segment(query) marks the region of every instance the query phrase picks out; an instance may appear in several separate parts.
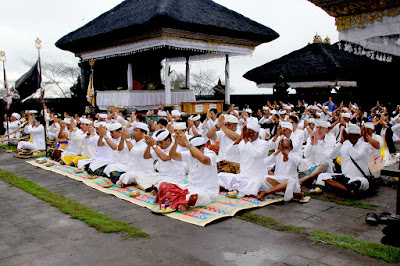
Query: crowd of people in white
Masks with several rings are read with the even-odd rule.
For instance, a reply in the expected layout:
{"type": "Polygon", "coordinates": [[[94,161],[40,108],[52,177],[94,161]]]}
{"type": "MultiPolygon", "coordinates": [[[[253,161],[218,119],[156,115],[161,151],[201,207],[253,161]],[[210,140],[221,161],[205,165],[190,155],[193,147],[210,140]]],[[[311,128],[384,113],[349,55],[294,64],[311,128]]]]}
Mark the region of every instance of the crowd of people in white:
{"type": "Polygon", "coordinates": [[[14,113],[9,117],[5,116],[4,127],[21,154],[28,150],[45,150],[45,135],[57,143],[51,153],[52,159],[87,170],[88,174],[106,176],[123,189],[132,184],[156,195],[156,202],[162,202],[168,199],[171,207],[183,212],[191,207],[206,205],[214,201],[220,191],[237,191],[237,197],[254,196],[261,200],[272,193],[283,193],[285,201],[296,200],[307,202],[310,198],[303,195],[302,186],[311,186],[311,193],[321,193],[327,188],[354,196],[372,189],[374,178],[379,178],[381,169],[398,161],[400,149],[400,107],[391,113],[379,104],[367,112],[355,103],[335,105],[330,98],[326,103],[307,104],[300,101],[295,105],[281,102],[268,103],[256,112],[246,108],[239,112],[233,104],[227,111],[219,114],[216,109],[209,109],[206,115],[192,115],[188,117],[175,110],[169,112],[158,110],[158,119],[150,119],[133,113],[128,117],[116,108],[107,113],[99,113],[92,117],[85,115],[72,117],[64,112],[63,118],[46,109],[44,114],[33,111],[14,113]],[[29,134],[30,141],[18,141],[22,134],[29,134]]]}

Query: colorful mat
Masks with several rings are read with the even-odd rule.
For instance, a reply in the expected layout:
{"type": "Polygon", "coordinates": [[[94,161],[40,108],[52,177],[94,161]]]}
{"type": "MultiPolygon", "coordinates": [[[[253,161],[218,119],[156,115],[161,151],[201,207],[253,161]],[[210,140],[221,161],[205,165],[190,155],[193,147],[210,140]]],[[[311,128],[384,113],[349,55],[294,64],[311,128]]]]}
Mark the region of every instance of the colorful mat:
{"type": "MultiPolygon", "coordinates": [[[[252,208],[265,206],[273,203],[282,201],[284,197],[272,195],[268,197],[263,201],[251,197],[237,198],[227,198],[225,193],[221,193],[214,202],[205,206],[190,209],[184,213],[178,212],[169,213],[163,215],[189,223],[203,227],[211,222],[225,217],[234,216],[238,211],[252,208]]],[[[34,166],[63,175],[82,182],[89,186],[105,193],[110,194],[140,206],[152,209],[156,207],[154,201],[155,197],[151,193],[147,193],[132,186],[123,189],[113,184],[108,178],[100,177],[96,179],[88,179],[89,175],[85,172],[81,173],[76,173],[77,168],[57,163],[46,158],[40,158],[47,160],[47,163],[37,163],[38,159],[27,162],[34,166]],[[129,193],[133,191],[140,191],[140,195],[136,197],[130,197],[129,193]],[[107,189],[103,187],[104,184],[113,185],[107,189]],[[46,166],[49,163],[54,163],[54,165],[46,166]]]]}

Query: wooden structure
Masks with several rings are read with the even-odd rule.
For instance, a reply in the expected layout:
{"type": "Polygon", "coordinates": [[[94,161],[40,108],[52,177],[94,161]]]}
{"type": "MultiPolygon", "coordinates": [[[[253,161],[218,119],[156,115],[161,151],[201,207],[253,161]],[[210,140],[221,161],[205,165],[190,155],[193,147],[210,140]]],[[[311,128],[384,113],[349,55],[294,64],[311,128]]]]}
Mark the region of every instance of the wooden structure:
{"type": "Polygon", "coordinates": [[[193,114],[201,114],[206,113],[210,109],[216,109],[219,113],[223,112],[223,105],[224,101],[222,100],[209,100],[205,101],[201,101],[187,102],[182,102],[182,111],[190,115],[193,114]]]}
{"type": "MultiPolygon", "coordinates": [[[[186,62],[186,89],[190,89],[190,65],[192,61],[214,58],[223,58],[225,62],[225,102],[230,103],[229,58],[233,56],[251,55],[256,46],[276,39],[279,35],[271,29],[247,18],[210,0],[125,0],[120,4],[78,29],[66,35],[56,42],[56,47],[73,52],[81,61],[82,77],[83,88],[85,88],[89,69],[88,60],[92,58],[96,60],[96,64],[94,68],[94,89],[114,91],[118,88],[127,90],[117,91],[122,96],[116,97],[112,105],[121,105],[118,101],[125,98],[139,97],[138,103],[142,103],[140,94],[131,94],[128,90],[139,89],[143,91],[164,90],[164,102],[169,106],[176,103],[172,98],[170,82],[170,64],[174,62],[186,62]]],[[[139,109],[152,105],[159,106],[160,96],[157,101],[147,105],[121,106],[139,109]]],[[[98,93],[96,102],[109,101],[108,94],[98,93]]],[[[188,101],[178,97],[177,102],[188,101]]],[[[196,100],[192,92],[192,101],[196,100]]]]}

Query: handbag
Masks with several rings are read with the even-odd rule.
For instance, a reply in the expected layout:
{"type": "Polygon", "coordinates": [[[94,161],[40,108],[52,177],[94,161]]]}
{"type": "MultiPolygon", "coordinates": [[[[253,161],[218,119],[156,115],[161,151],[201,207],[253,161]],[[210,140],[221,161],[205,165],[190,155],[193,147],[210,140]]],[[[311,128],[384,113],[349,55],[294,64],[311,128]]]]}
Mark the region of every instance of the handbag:
{"type": "Polygon", "coordinates": [[[354,164],[357,168],[363,175],[368,181],[369,182],[369,186],[368,191],[371,192],[375,192],[377,188],[377,184],[376,179],[372,174],[366,175],[365,173],[353,158],[350,155],[350,158],[354,164]]]}

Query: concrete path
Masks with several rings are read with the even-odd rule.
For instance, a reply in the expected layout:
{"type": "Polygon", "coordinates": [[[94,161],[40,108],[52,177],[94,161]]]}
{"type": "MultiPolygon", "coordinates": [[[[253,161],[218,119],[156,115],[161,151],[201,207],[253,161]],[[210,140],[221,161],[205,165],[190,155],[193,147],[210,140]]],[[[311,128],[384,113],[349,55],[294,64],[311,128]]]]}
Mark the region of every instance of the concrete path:
{"type": "MultiPolygon", "coordinates": [[[[160,215],[154,215],[149,210],[91,188],[76,180],[31,166],[23,160],[14,158],[0,149],[0,169],[12,172],[19,176],[27,178],[50,190],[67,197],[108,216],[128,222],[149,234],[150,238],[142,238],[123,240],[119,234],[106,234],[98,232],[84,223],[70,218],[48,204],[19,189],[0,181],[0,265],[94,265],[107,265],[111,264],[124,265],[134,265],[138,264],[149,265],[167,264],[192,265],[354,265],[370,265],[385,264],[381,261],[353,253],[330,245],[314,244],[309,240],[289,233],[276,231],[235,218],[229,218],[209,225],[204,228],[189,224],[160,215]]],[[[323,202],[307,205],[291,204],[267,206],[254,212],[270,217],[279,212],[288,214],[292,211],[304,208],[308,211],[327,206],[319,212],[326,213],[332,206],[323,202]]],[[[285,216],[281,214],[281,220],[285,222],[285,216]]]]}

